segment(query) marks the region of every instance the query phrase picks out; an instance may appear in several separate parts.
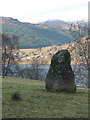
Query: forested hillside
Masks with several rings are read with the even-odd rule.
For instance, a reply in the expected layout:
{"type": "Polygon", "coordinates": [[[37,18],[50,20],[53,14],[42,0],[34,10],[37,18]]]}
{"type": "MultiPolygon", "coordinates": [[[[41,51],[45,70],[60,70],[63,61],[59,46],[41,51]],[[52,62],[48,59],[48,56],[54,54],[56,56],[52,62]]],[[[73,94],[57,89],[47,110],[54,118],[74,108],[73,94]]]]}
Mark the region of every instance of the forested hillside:
{"type": "Polygon", "coordinates": [[[9,35],[10,36],[14,35],[19,36],[19,45],[18,47],[23,49],[26,48],[34,48],[43,47],[55,45],[60,45],[74,41],[73,40],[73,39],[69,33],[69,32],[67,28],[66,24],[53,25],[49,24],[51,25],[41,24],[37,24],[25,23],[21,22],[16,19],[10,18],[2,17],[2,21],[0,17],[0,24],[2,24],[2,32],[9,35]]]}

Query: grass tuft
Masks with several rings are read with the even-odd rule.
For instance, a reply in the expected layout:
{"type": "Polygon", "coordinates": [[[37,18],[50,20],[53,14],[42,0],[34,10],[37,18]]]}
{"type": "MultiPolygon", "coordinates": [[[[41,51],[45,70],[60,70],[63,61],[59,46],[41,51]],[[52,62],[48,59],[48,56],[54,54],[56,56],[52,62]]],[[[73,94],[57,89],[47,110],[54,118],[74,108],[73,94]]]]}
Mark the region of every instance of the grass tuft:
{"type": "Polygon", "coordinates": [[[14,101],[18,101],[22,100],[21,95],[19,92],[15,92],[11,95],[11,99],[14,101]]]}

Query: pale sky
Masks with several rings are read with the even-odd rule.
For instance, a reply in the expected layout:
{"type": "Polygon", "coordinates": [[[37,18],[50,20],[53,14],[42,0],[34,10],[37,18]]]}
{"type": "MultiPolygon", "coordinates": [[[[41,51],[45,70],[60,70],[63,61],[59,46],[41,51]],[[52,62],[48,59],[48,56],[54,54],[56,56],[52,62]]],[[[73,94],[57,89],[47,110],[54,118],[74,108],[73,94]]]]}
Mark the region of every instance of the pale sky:
{"type": "Polygon", "coordinates": [[[83,20],[87,20],[88,18],[88,4],[89,0],[0,0],[0,16],[8,17],[12,17],[16,19],[18,19],[23,22],[27,22],[36,23],[48,20],[57,19],[63,20],[66,21],[72,21],[83,20]]]}

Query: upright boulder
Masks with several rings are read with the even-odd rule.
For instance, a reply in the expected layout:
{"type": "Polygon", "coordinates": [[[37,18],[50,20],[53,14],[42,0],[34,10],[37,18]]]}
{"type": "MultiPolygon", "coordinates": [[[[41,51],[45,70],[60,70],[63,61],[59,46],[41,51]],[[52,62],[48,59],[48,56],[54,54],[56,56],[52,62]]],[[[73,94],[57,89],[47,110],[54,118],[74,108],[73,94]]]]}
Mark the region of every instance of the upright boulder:
{"type": "Polygon", "coordinates": [[[51,60],[51,64],[48,72],[46,78],[45,82],[46,86],[45,86],[47,91],[51,91],[55,92],[55,91],[59,92],[62,91],[71,92],[75,92],[76,90],[75,80],[75,76],[70,64],[71,60],[71,57],[69,51],[65,49],[65,50],[58,51],[55,55],[54,54],[51,60]]]}

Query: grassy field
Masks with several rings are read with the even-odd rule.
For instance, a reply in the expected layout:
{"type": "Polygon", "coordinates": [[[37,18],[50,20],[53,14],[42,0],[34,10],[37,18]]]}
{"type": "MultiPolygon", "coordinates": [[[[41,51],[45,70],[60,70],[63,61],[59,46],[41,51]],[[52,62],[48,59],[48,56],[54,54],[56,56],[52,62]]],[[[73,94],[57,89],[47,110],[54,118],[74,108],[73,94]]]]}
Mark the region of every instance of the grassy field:
{"type": "Polygon", "coordinates": [[[3,114],[3,118],[88,118],[88,89],[86,88],[82,88],[78,87],[76,93],[54,93],[45,91],[45,83],[42,81],[38,81],[26,79],[16,78],[12,78],[7,77],[2,79],[3,83],[2,81],[3,88],[2,91],[2,98],[3,102],[2,106],[3,106],[2,112],[3,114]],[[16,92],[19,92],[21,95],[22,100],[18,101],[13,101],[11,98],[12,94],[16,92]]]}

